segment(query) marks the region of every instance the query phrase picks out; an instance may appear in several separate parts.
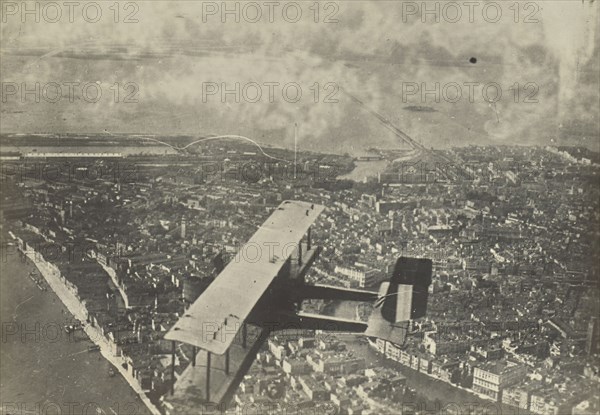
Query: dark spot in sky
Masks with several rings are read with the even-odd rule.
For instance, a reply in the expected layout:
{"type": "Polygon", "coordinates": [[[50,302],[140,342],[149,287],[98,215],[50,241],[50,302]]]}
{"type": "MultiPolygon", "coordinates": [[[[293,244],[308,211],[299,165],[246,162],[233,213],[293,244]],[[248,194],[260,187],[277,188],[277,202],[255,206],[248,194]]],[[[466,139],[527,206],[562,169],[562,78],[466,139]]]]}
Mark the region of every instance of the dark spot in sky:
{"type": "Polygon", "coordinates": [[[471,57],[469,60],[469,62],[473,64],[477,63],[477,59],[475,57],[471,57]]]}

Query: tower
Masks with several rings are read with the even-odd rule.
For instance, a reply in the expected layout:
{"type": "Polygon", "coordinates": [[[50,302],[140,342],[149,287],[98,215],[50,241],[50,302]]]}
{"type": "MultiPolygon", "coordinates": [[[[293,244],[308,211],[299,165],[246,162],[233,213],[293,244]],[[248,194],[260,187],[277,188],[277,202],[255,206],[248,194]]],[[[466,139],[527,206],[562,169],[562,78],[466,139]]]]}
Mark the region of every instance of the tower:
{"type": "Polygon", "coordinates": [[[297,130],[297,123],[295,123],[294,128],[294,179],[296,179],[297,175],[297,130]]]}
{"type": "Polygon", "coordinates": [[[181,239],[185,239],[186,235],[186,220],[184,216],[181,221],[181,235],[180,233],[181,239]]]}
{"type": "Polygon", "coordinates": [[[589,356],[595,354],[599,352],[599,345],[600,329],[598,319],[596,316],[592,316],[589,321],[586,339],[586,352],[589,356]]]}

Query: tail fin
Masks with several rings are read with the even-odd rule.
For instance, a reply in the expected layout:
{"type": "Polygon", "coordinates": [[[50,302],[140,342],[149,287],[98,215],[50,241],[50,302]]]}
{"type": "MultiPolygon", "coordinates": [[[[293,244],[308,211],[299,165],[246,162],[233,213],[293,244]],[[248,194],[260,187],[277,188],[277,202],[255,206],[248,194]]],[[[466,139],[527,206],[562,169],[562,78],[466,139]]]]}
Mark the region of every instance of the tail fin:
{"type": "Polygon", "coordinates": [[[432,261],[428,259],[400,257],[396,263],[389,281],[381,284],[377,300],[374,304],[375,308],[369,320],[365,335],[379,338],[397,343],[403,343],[411,320],[425,316],[427,307],[428,288],[431,283],[432,267],[432,261]]]}
{"type": "Polygon", "coordinates": [[[387,320],[396,322],[416,319],[425,316],[427,307],[428,294],[428,290],[432,280],[432,263],[431,259],[400,257],[397,261],[392,272],[388,292],[396,294],[388,298],[383,305],[382,313],[387,320]]]}

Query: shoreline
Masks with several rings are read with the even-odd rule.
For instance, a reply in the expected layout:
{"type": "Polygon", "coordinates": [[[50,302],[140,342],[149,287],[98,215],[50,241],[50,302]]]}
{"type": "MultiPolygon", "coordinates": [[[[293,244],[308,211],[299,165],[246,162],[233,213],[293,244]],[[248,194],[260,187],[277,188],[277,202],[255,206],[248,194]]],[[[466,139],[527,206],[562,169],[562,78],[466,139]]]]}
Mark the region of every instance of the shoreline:
{"type": "Polygon", "coordinates": [[[388,360],[401,367],[402,374],[407,378],[407,385],[413,387],[415,385],[409,385],[408,378],[419,378],[427,383],[434,385],[438,382],[444,387],[451,388],[453,393],[458,394],[464,393],[473,398],[473,401],[467,400],[462,402],[458,401],[450,401],[446,402],[447,405],[456,403],[461,404],[467,404],[472,403],[487,408],[493,407],[496,412],[502,414],[504,410],[508,413],[528,415],[532,414],[529,410],[514,406],[494,399],[486,395],[477,392],[472,389],[463,386],[450,383],[443,379],[430,373],[426,373],[406,365],[399,361],[389,357],[386,354],[379,351],[375,343],[369,340],[367,347],[379,356],[384,360],[388,360]]]}
{"type": "Polygon", "coordinates": [[[145,405],[150,413],[154,415],[162,415],[158,408],[152,403],[137,381],[121,366],[122,360],[118,357],[113,355],[109,344],[100,331],[95,327],[87,323],[87,312],[85,308],[73,293],[69,291],[47,262],[40,260],[39,255],[36,256],[35,251],[24,251],[19,249],[27,258],[33,266],[35,266],[53,291],[74,318],[82,322],[82,327],[91,342],[100,347],[100,353],[106,361],[112,364],[139,397],[145,405]]]}

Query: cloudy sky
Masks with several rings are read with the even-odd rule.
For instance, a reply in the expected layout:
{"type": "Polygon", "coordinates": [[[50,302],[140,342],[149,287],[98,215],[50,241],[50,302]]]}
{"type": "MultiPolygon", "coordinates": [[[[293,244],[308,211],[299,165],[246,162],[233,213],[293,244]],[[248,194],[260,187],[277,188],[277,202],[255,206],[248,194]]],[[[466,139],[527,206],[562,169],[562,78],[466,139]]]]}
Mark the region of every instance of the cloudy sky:
{"type": "Polygon", "coordinates": [[[240,134],[281,147],[293,144],[293,124],[298,123],[301,146],[307,149],[355,153],[369,146],[396,147],[400,142],[343,91],[351,93],[426,146],[441,147],[471,144],[559,144],[584,145],[598,150],[599,132],[598,2],[583,0],[520,2],[474,1],[470,7],[461,2],[351,1],[246,2],[154,1],[111,2],[107,1],[80,3],[71,10],[61,2],[2,2],[1,54],[2,110],[1,132],[121,132],[174,135],[240,134]],[[22,95],[24,89],[34,90],[37,82],[41,91],[22,95]]]}

